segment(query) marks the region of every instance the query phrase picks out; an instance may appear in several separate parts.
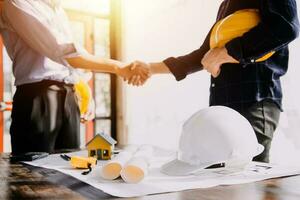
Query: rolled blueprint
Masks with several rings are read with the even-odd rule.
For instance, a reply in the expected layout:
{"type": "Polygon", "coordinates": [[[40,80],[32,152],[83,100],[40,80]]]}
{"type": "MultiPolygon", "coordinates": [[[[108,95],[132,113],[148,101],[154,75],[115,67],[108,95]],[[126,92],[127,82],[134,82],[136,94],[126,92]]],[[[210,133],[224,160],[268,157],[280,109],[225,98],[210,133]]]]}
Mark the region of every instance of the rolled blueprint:
{"type": "Polygon", "coordinates": [[[143,146],[138,149],[138,150],[133,156],[126,164],[121,171],[121,176],[124,181],[128,183],[138,183],[140,182],[147,176],[148,172],[149,162],[152,156],[153,152],[153,148],[150,146],[143,146]]]}
{"type": "Polygon", "coordinates": [[[106,179],[107,180],[113,180],[119,177],[122,169],[128,161],[132,158],[134,153],[136,152],[138,148],[136,147],[128,147],[123,151],[118,154],[114,157],[113,157],[111,161],[110,161],[105,165],[103,167],[101,173],[102,178],[106,179]]]}

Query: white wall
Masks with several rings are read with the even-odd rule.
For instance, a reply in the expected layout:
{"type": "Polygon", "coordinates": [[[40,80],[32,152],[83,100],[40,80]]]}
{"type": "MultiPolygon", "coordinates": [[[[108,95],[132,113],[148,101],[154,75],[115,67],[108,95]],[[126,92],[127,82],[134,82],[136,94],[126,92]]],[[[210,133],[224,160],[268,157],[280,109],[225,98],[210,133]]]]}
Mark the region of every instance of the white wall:
{"type": "MultiPolygon", "coordinates": [[[[126,61],[130,61],[138,59],[146,61],[160,61],[170,56],[175,56],[182,55],[198,48],[202,43],[210,27],[215,20],[217,9],[221,1],[193,0],[124,0],[124,57],[126,61]]],[[[203,71],[192,75],[180,82],[176,82],[173,76],[165,75],[153,77],[144,87],[140,88],[126,87],[127,99],[127,114],[126,118],[127,122],[130,143],[146,143],[153,144],[170,148],[175,148],[177,145],[182,123],[193,113],[202,108],[208,106],[209,86],[209,75],[203,71]]],[[[285,106],[295,114],[295,108],[300,108],[296,103],[300,101],[300,95],[295,95],[299,92],[293,90],[298,87],[300,82],[297,77],[300,73],[299,68],[300,62],[297,58],[296,51],[300,49],[299,39],[292,47],[291,64],[289,74],[284,78],[285,106]]],[[[289,137],[294,138],[297,134],[290,132],[289,137]]],[[[300,145],[300,132],[298,135],[299,147],[300,145]]],[[[287,124],[287,120],[283,120],[283,124],[287,124]]],[[[281,149],[280,145],[277,149],[281,149]]]]}
{"type": "MultiPolygon", "coordinates": [[[[142,0],[124,0],[124,26],[125,30],[124,45],[124,56],[127,61],[138,59],[146,61],[160,61],[170,56],[175,56],[190,52],[200,46],[206,35],[206,31],[213,22],[216,14],[218,3],[205,3],[205,1],[195,0],[154,0],[150,1],[142,0]]],[[[208,99],[209,75],[203,72],[194,74],[184,81],[178,83],[173,76],[169,75],[153,77],[144,87],[140,88],[127,87],[127,121],[130,143],[150,143],[168,147],[169,148],[175,148],[178,142],[178,137],[180,133],[181,125],[192,113],[208,105],[208,99]]]]}
{"type": "MultiPolygon", "coordinates": [[[[300,44],[300,40],[299,38],[290,44],[290,62],[289,69],[287,75],[282,78],[283,92],[284,97],[283,99],[284,113],[282,113],[279,128],[277,129],[276,136],[274,139],[271,153],[271,157],[274,162],[296,163],[300,163],[300,121],[300,82],[299,75],[300,77],[300,61],[299,56],[300,44]]],[[[298,1],[298,14],[300,14],[300,9],[298,1]]]]}

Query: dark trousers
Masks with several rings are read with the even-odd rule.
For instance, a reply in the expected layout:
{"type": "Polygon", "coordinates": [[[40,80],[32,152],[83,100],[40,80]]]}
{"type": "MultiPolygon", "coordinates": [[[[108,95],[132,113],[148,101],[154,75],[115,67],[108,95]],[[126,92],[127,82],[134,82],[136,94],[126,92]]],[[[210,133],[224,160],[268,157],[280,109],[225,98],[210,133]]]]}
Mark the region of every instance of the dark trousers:
{"type": "Polygon", "coordinates": [[[13,99],[12,122],[10,129],[12,149],[14,155],[29,152],[47,152],[52,153],[58,151],[79,149],[80,145],[80,115],[76,95],[74,92],[73,85],[69,85],[54,81],[42,81],[42,82],[18,86],[13,99]]]}
{"type": "Polygon", "coordinates": [[[241,113],[244,117],[248,119],[248,120],[252,126],[256,134],[259,143],[263,145],[265,147],[264,151],[253,159],[255,161],[265,162],[269,163],[269,157],[271,144],[273,137],[273,135],[278,125],[281,111],[275,103],[270,100],[263,100],[263,101],[255,103],[255,104],[245,111],[241,113]]]}

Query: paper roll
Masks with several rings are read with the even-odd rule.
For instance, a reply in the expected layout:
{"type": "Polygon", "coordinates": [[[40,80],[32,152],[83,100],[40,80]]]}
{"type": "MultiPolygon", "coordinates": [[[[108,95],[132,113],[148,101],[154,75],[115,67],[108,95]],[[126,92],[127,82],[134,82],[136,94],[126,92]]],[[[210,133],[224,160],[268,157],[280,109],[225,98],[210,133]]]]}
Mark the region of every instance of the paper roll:
{"type": "Polygon", "coordinates": [[[102,178],[103,178],[107,180],[113,180],[119,177],[120,176],[121,168],[122,170],[122,165],[118,163],[109,163],[102,168],[102,172],[101,174],[102,178]]]}
{"type": "Polygon", "coordinates": [[[147,176],[148,172],[149,161],[151,158],[153,152],[153,148],[149,146],[143,146],[139,148],[139,149],[134,155],[132,159],[125,165],[121,171],[121,176],[124,181],[128,183],[138,183],[140,182],[147,176]]]}
{"type": "Polygon", "coordinates": [[[137,149],[136,147],[129,147],[124,150],[124,151],[119,153],[119,154],[112,158],[112,160],[107,163],[107,164],[103,166],[101,173],[102,178],[106,179],[107,180],[113,180],[119,177],[122,169],[125,165],[133,156],[133,155],[137,149]]]}
{"type": "Polygon", "coordinates": [[[124,181],[128,183],[138,183],[144,179],[148,172],[148,162],[145,160],[147,159],[139,158],[132,158],[121,171],[121,176],[124,181]]]}

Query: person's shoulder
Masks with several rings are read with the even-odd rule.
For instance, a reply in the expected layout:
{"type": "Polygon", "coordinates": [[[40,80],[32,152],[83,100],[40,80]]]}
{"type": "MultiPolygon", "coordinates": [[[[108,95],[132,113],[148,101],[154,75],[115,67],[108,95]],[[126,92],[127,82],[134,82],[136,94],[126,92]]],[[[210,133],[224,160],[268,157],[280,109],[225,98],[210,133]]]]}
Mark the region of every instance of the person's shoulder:
{"type": "Polygon", "coordinates": [[[4,6],[3,4],[4,10],[15,11],[21,11],[25,12],[29,14],[33,14],[38,6],[41,4],[42,0],[4,0],[4,6]]]}
{"type": "Polygon", "coordinates": [[[7,13],[12,12],[15,10],[20,10],[18,9],[22,10],[27,7],[27,1],[25,0],[21,1],[23,0],[4,0],[3,5],[3,13],[7,13]]]}
{"type": "Polygon", "coordinates": [[[31,17],[38,18],[40,14],[37,9],[39,5],[41,0],[4,0],[4,9],[3,9],[6,14],[12,17],[20,16],[24,16],[24,14],[31,17]]]}
{"type": "Polygon", "coordinates": [[[40,22],[41,14],[42,12],[39,11],[39,8],[43,0],[4,0],[3,2],[1,15],[0,16],[0,28],[3,29],[8,29],[13,30],[15,29],[13,27],[22,22],[19,21],[24,21],[24,20],[29,23],[36,22],[40,22]]]}
{"type": "Polygon", "coordinates": [[[18,6],[18,7],[26,5],[27,1],[25,0],[21,1],[23,0],[4,0],[4,7],[10,6],[11,5],[18,6]]]}

